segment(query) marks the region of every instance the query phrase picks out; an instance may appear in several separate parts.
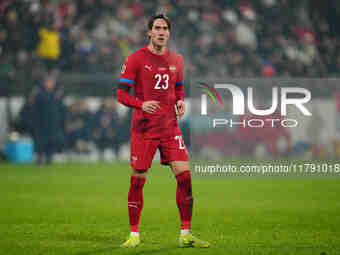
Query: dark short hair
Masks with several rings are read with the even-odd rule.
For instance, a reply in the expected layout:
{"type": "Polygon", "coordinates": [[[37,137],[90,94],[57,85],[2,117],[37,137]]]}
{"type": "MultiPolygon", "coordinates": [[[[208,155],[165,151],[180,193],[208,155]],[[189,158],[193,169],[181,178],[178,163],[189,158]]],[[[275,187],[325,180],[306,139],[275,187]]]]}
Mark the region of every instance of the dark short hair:
{"type": "Polygon", "coordinates": [[[169,18],[164,14],[156,14],[151,17],[150,18],[148,22],[148,29],[151,30],[153,26],[155,20],[158,19],[162,19],[166,21],[164,22],[166,22],[169,29],[170,31],[171,29],[171,24],[169,18]]]}

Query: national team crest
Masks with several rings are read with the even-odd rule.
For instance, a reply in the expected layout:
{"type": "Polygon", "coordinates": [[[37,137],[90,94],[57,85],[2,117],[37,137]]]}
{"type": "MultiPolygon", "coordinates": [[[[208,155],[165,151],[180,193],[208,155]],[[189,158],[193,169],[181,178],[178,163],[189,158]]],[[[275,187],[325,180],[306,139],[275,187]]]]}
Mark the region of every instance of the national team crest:
{"type": "Polygon", "coordinates": [[[122,65],[121,70],[121,74],[124,74],[126,69],[126,65],[124,65],[126,64],[122,65]]]}
{"type": "Polygon", "coordinates": [[[176,66],[172,65],[169,67],[169,70],[173,72],[176,71],[176,66]]]}

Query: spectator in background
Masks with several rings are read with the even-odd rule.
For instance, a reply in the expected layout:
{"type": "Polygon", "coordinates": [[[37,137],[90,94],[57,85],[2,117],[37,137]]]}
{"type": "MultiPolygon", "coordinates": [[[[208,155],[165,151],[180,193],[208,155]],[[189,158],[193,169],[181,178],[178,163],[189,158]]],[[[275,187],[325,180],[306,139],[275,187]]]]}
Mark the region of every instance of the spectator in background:
{"type": "Polygon", "coordinates": [[[7,39],[8,35],[7,37],[7,30],[3,27],[1,25],[0,30],[0,55],[2,55],[8,53],[9,47],[9,43],[7,39]]]}
{"type": "Polygon", "coordinates": [[[55,92],[56,82],[56,78],[50,75],[45,77],[43,84],[43,86],[39,87],[37,94],[35,98],[34,108],[35,114],[38,118],[34,125],[34,136],[36,148],[37,156],[37,163],[39,164],[44,163],[51,164],[58,147],[58,143],[60,140],[61,130],[63,130],[63,123],[61,123],[60,110],[60,106],[57,98],[55,92]]]}
{"type": "Polygon", "coordinates": [[[33,139],[34,140],[35,131],[34,127],[38,120],[39,116],[37,116],[35,109],[35,102],[38,91],[38,87],[35,87],[28,96],[24,104],[19,113],[18,119],[16,120],[15,127],[16,130],[25,134],[30,135],[33,139]]]}
{"type": "Polygon", "coordinates": [[[15,69],[13,65],[10,60],[10,55],[6,54],[8,55],[1,55],[0,58],[0,97],[10,95],[14,88],[15,82],[14,84],[15,73],[15,69]]]}
{"type": "Polygon", "coordinates": [[[87,152],[88,148],[87,147],[87,142],[90,138],[89,136],[91,125],[91,121],[92,115],[89,111],[87,103],[85,100],[76,100],[71,106],[66,114],[65,125],[66,150],[70,150],[74,149],[80,152],[87,152]]]}
{"type": "Polygon", "coordinates": [[[45,64],[47,70],[51,71],[51,70],[56,68],[57,66],[58,60],[60,56],[60,37],[58,32],[56,31],[53,19],[49,17],[46,17],[46,24],[40,28],[39,32],[39,36],[40,40],[37,49],[37,53],[38,55],[42,60],[45,64]]]}
{"type": "Polygon", "coordinates": [[[22,37],[24,30],[23,24],[19,21],[18,13],[15,7],[8,7],[5,12],[4,22],[5,30],[6,28],[7,37],[8,53],[15,54],[24,47],[24,41],[22,37]]]}
{"type": "Polygon", "coordinates": [[[117,124],[119,123],[118,118],[118,114],[116,108],[116,102],[113,98],[105,99],[101,108],[96,114],[94,118],[94,128],[92,129],[92,133],[91,137],[93,137],[95,142],[99,149],[103,152],[106,150],[114,150],[117,155],[120,144],[118,143],[119,137],[118,133],[122,132],[121,131],[121,127],[117,124]]]}
{"type": "Polygon", "coordinates": [[[74,65],[72,63],[72,57],[74,56],[75,48],[75,44],[71,33],[72,27],[72,17],[65,17],[64,21],[59,30],[60,34],[60,45],[61,49],[60,56],[60,62],[59,64],[61,69],[71,71],[74,65]]]}

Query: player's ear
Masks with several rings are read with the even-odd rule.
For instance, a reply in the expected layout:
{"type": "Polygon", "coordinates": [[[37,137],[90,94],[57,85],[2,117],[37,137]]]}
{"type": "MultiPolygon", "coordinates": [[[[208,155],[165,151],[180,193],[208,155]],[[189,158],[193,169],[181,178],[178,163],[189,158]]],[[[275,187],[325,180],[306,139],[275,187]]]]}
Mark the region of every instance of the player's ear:
{"type": "Polygon", "coordinates": [[[151,38],[151,30],[147,30],[149,31],[147,32],[148,38],[151,38]]]}

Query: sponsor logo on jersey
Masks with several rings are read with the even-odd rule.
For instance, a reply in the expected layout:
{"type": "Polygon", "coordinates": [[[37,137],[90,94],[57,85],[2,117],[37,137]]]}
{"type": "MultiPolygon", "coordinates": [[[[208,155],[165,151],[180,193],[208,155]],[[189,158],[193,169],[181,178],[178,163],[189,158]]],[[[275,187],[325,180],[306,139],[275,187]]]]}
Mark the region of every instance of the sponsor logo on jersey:
{"type": "Polygon", "coordinates": [[[137,161],[138,157],[137,159],[137,156],[132,156],[132,160],[135,161],[137,161]]]}
{"type": "Polygon", "coordinates": [[[158,70],[160,71],[164,71],[168,68],[163,67],[159,67],[158,70]]]}

